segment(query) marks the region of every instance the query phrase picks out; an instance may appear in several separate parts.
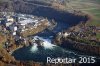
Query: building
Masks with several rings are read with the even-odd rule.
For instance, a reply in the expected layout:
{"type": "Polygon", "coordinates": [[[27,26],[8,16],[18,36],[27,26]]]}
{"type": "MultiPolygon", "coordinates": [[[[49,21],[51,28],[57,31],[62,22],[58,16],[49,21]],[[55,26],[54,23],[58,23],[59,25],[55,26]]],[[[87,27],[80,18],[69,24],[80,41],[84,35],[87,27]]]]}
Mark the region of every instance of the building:
{"type": "Polygon", "coordinates": [[[100,27],[96,27],[96,29],[99,33],[100,31],[100,27]]]}
{"type": "Polygon", "coordinates": [[[68,37],[70,34],[71,33],[65,32],[63,35],[64,38],[68,37]]]}
{"type": "Polygon", "coordinates": [[[5,16],[0,22],[0,24],[6,26],[4,27],[8,27],[14,23],[14,18],[10,16],[5,16]]]}

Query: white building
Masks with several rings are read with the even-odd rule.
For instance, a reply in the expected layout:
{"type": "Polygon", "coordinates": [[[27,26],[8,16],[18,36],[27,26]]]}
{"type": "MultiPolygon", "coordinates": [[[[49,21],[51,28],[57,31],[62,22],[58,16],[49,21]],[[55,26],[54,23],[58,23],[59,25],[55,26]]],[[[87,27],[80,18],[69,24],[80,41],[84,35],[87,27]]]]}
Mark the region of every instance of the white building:
{"type": "Polygon", "coordinates": [[[35,21],[32,19],[25,19],[18,22],[22,25],[27,25],[29,23],[33,23],[35,21]]]}
{"type": "Polygon", "coordinates": [[[15,26],[14,29],[14,31],[17,31],[17,26],[15,26]]]}
{"type": "Polygon", "coordinates": [[[10,22],[14,22],[14,19],[12,18],[7,18],[7,21],[10,22]]]}
{"type": "Polygon", "coordinates": [[[65,38],[69,36],[71,34],[67,32],[66,31],[63,35],[64,38],[65,36],[65,38]]]}
{"type": "Polygon", "coordinates": [[[4,25],[6,25],[6,27],[8,27],[13,24],[12,22],[8,22],[4,25]]]}
{"type": "Polygon", "coordinates": [[[16,34],[16,32],[13,32],[13,36],[17,35],[16,34]]]}

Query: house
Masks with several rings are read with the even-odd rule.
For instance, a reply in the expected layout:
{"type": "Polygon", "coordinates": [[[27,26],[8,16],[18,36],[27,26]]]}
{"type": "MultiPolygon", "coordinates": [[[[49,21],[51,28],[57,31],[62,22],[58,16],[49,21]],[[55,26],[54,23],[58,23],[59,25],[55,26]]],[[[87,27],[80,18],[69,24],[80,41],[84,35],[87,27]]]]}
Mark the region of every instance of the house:
{"type": "Polygon", "coordinates": [[[17,34],[17,32],[15,31],[11,33],[13,34],[11,35],[16,36],[17,34]]]}
{"type": "Polygon", "coordinates": [[[14,23],[8,27],[8,29],[11,33],[14,37],[15,36],[18,29],[17,25],[15,25],[14,23]]]}
{"type": "Polygon", "coordinates": [[[14,23],[14,19],[12,17],[8,16],[6,17],[4,17],[0,22],[0,24],[6,26],[4,27],[8,27],[14,23]]]}
{"type": "Polygon", "coordinates": [[[9,31],[10,30],[13,32],[18,30],[18,27],[17,26],[13,24],[14,25],[10,25],[9,27],[9,31]]]}
{"type": "Polygon", "coordinates": [[[100,31],[100,27],[96,27],[96,29],[99,33],[100,31]]]}
{"type": "Polygon", "coordinates": [[[7,22],[6,21],[5,26],[8,27],[14,23],[10,22],[7,22]]]}
{"type": "Polygon", "coordinates": [[[66,32],[63,34],[63,37],[66,37],[70,35],[70,33],[66,32]]]}
{"type": "Polygon", "coordinates": [[[14,18],[10,17],[8,17],[7,20],[9,22],[14,22],[14,18]]]}
{"type": "Polygon", "coordinates": [[[41,25],[39,24],[40,23],[41,19],[38,18],[36,18],[35,17],[33,18],[33,16],[27,16],[27,17],[25,15],[22,16],[21,14],[18,18],[19,20],[18,20],[18,29],[20,29],[21,31],[25,31],[26,29],[33,29],[33,28],[36,28],[38,25],[41,25]],[[27,18],[27,17],[29,17],[27,18]],[[32,17],[32,18],[31,18],[32,17]]]}
{"type": "Polygon", "coordinates": [[[0,23],[1,25],[1,20],[0,23]]]}
{"type": "Polygon", "coordinates": [[[29,23],[33,23],[35,21],[32,19],[22,19],[18,22],[21,24],[23,24],[27,25],[29,23]]]}
{"type": "Polygon", "coordinates": [[[16,26],[18,26],[18,30],[21,30],[27,28],[25,26],[27,25],[23,24],[20,23],[16,26]]]}

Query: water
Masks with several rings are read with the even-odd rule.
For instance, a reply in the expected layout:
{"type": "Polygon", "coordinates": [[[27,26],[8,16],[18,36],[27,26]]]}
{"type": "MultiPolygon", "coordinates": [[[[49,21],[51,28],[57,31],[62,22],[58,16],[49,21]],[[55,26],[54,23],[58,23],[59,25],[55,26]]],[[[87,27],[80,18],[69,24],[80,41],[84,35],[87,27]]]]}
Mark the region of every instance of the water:
{"type": "MultiPolygon", "coordinates": [[[[53,49],[55,47],[53,46],[57,46],[52,44],[51,43],[49,39],[44,39],[37,36],[34,37],[37,38],[37,37],[44,41],[42,46],[43,46],[44,49],[53,49]]],[[[31,49],[32,54],[33,53],[37,51],[38,50],[38,46],[35,42],[31,49]]]]}
{"type": "Polygon", "coordinates": [[[14,51],[14,53],[12,54],[15,58],[17,60],[28,60],[28,61],[32,60],[38,62],[46,62],[48,56],[49,57],[56,58],[60,57],[67,58],[65,57],[72,58],[77,58],[77,59],[82,56],[85,57],[83,56],[87,57],[91,57],[87,55],[82,55],[75,52],[71,50],[67,50],[55,45],[51,43],[52,38],[60,31],[63,31],[61,30],[68,28],[66,27],[70,27],[69,26],[63,23],[64,24],[58,23],[56,27],[55,26],[54,30],[51,31],[47,30],[44,31],[35,35],[35,37],[33,36],[31,36],[35,38],[35,39],[38,38],[44,41],[43,44],[43,46],[42,47],[38,47],[37,44],[34,43],[32,46],[24,47],[14,51]]]}
{"type": "Polygon", "coordinates": [[[44,41],[43,44],[43,46],[42,47],[38,47],[37,44],[35,44],[31,46],[21,48],[13,52],[15,53],[11,54],[15,56],[14,57],[18,60],[32,60],[40,62],[46,62],[47,57],[57,58],[58,57],[71,57],[72,59],[72,57],[76,58],[77,56],[75,54],[65,50],[64,49],[52,44],[51,43],[49,39],[44,39],[41,37],[35,36],[35,39],[37,37],[44,41]]]}
{"type": "Polygon", "coordinates": [[[35,39],[38,38],[44,41],[42,47],[40,47],[35,43],[31,46],[21,48],[17,50],[16,49],[12,55],[15,57],[16,60],[22,60],[26,61],[24,60],[29,61],[43,62],[47,62],[47,57],[56,58],[67,58],[65,57],[69,58],[73,58],[79,60],[79,57],[93,57],[91,56],[85,55],[81,55],[69,50],[66,50],[62,48],[51,43],[51,40],[49,39],[50,37],[49,38],[45,38],[37,36],[34,37],[35,39]]]}
{"type": "Polygon", "coordinates": [[[71,50],[67,50],[55,45],[51,43],[52,38],[60,31],[62,31],[62,30],[67,28],[67,25],[65,24],[64,23],[62,27],[60,23],[59,23],[54,30],[50,31],[46,30],[42,32],[35,35],[35,37],[33,36],[31,36],[35,38],[35,39],[38,38],[44,41],[43,44],[43,46],[42,47],[38,47],[37,44],[34,43],[32,46],[24,47],[14,51],[14,53],[12,54],[15,58],[17,60],[25,60],[23,61],[27,60],[30,61],[30,60],[38,62],[46,62],[47,61],[47,57],[57,58],[60,57],[67,58],[65,57],[72,58],[80,59],[78,58],[82,56],[82,57],[86,56],[84,57],[90,57],[92,56],[84,55],[80,54],[75,52],[71,50]]]}

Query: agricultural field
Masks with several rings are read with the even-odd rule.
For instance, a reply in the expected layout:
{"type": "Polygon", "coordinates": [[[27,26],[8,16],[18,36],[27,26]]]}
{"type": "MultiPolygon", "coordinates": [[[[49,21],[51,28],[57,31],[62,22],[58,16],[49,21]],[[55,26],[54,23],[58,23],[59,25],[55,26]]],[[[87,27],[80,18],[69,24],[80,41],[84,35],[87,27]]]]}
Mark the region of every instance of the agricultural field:
{"type": "Polygon", "coordinates": [[[91,21],[88,22],[87,25],[98,26],[100,26],[100,7],[99,3],[100,5],[100,0],[69,0],[69,4],[68,2],[66,8],[70,8],[74,10],[79,10],[84,12],[88,14],[92,17],[91,21]]]}
{"type": "MultiPolygon", "coordinates": [[[[66,8],[74,10],[78,10],[90,15],[91,18],[90,21],[89,21],[85,24],[88,26],[93,26],[100,27],[100,0],[69,0],[69,3],[67,3],[66,8]]],[[[97,32],[96,38],[99,39],[100,39],[100,32],[97,31],[96,34],[97,32]]],[[[66,0],[66,1],[67,1],[68,0],[66,0]]]]}

